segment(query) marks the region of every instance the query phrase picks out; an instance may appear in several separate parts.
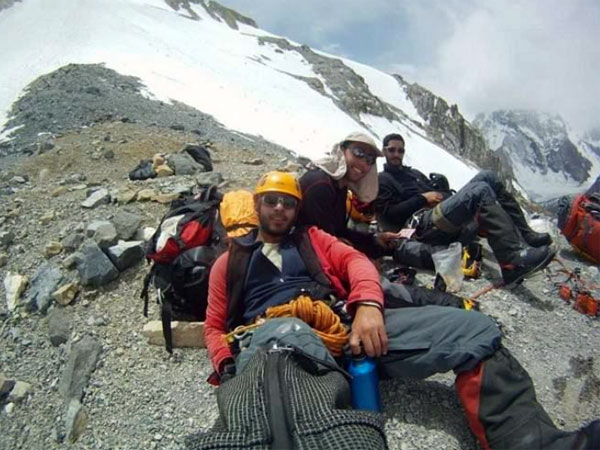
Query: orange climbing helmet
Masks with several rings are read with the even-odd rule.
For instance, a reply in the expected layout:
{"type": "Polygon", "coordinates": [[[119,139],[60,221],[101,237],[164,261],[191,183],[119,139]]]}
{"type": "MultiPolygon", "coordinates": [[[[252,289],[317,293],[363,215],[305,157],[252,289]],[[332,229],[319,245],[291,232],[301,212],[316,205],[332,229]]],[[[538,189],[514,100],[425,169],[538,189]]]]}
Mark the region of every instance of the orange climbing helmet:
{"type": "Polygon", "coordinates": [[[287,172],[277,171],[272,171],[263,175],[258,182],[255,190],[256,194],[261,194],[271,192],[275,192],[287,194],[296,198],[302,201],[302,194],[298,180],[293,174],[287,172]]]}

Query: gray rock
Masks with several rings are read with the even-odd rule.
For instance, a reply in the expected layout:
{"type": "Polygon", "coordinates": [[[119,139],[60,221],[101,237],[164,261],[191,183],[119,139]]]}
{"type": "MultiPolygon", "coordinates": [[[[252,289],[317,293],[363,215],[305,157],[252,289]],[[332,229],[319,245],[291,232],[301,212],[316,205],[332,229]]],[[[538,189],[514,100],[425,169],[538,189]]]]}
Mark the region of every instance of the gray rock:
{"type": "Polygon", "coordinates": [[[138,215],[123,210],[119,210],[115,215],[112,220],[112,222],[117,232],[118,238],[126,241],[134,237],[142,222],[142,218],[138,215]]]}
{"type": "Polygon", "coordinates": [[[85,236],[81,233],[71,233],[73,234],[68,234],[61,240],[61,244],[64,250],[68,252],[72,252],[77,250],[85,238],[85,236]]]}
{"type": "Polygon", "coordinates": [[[101,344],[89,335],[85,335],[82,339],[73,345],[67,364],[62,375],[59,387],[59,391],[68,402],[71,398],[79,401],[83,398],[84,392],[88,384],[91,375],[95,368],[98,361],[101,350],[101,344]]]}
{"type": "Polygon", "coordinates": [[[9,230],[4,230],[6,231],[0,231],[0,247],[7,247],[11,245],[13,243],[15,236],[13,232],[9,230]]]}
{"type": "Polygon", "coordinates": [[[28,294],[25,301],[26,305],[29,310],[37,310],[45,314],[52,301],[52,294],[60,285],[64,277],[59,268],[54,266],[49,263],[43,263],[37,270],[32,280],[28,294]]]}
{"type": "Polygon", "coordinates": [[[85,409],[77,399],[71,399],[68,404],[65,419],[65,430],[68,443],[72,444],[77,441],[87,426],[88,416],[85,409]]]}
{"type": "Polygon", "coordinates": [[[174,169],[176,175],[192,175],[205,169],[199,164],[187,153],[176,153],[174,154],[170,154],[167,159],[168,166],[174,169]]]}
{"type": "Polygon", "coordinates": [[[70,255],[64,259],[62,264],[64,268],[71,269],[75,268],[79,260],[81,260],[83,257],[81,253],[75,253],[71,255],[70,255]]]}
{"type": "Polygon", "coordinates": [[[7,399],[8,402],[18,403],[19,402],[26,398],[26,397],[31,391],[31,384],[21,381],[16,381],[12,389],[9,393],[7,399]]]}
{"type": "Polygon", "coordinates": [[[97,243],[100,248],[105,249],[117,243],[117,231],[114,225],[109,221],[96,221],[87,226],[86,233],[87,237],[91,238],[97,243]]]}
{"type": "Polygon", "coordinates": [[[70,335],[70,317],[63,308],[55,307],[50,313],[48,318],[49,338],[53,346],[58,347],[59,345],[67,342],[70,335]]]}
{"type": "Polygon", "coordinates": [[[143,260],[145,254],[143,241],[121,241],[116,245],[108,248],[107,253],[113,264],[121,271],[122,271],[134,265],[143,260]]]}
{"type": "Polygon", "coordinates": [[[198,185],[203,186],[217,185],[223,182],[223,175],[219,172],[208,172],[204,173],[196,175],[196,181],[198,185]]]}
{"type": "Polygon", "coordinates": [[[95,242],[91,240],[86,240],[80,248],[81,258],[77,258],[77,269],[80,276],[82,285],[98,287],[104,285],[118,277],[119,272],[109,259],[95,242]]]}
{"type": "Polygon", "coordinates": [[[110,203],[110,195],[107,189],[102,188],[97,190],[92,193],[82,202],[81,201],[81,206],[89,209],[94,208],[102,204],[106,204],[110,203]]]}
{"type": "Polygon", "coordinates": [[[6,264],[8,260],[8,255],[5,253],[0,253],[0,267],[4,267],[6,264]]]}

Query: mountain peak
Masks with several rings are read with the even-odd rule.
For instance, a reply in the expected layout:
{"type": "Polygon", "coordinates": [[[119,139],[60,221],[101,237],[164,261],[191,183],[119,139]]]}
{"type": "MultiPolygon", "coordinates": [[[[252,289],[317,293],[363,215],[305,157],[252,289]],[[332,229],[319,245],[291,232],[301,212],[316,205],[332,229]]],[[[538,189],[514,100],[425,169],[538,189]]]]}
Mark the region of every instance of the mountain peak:
{"type": "Polygon", "coordinates": [[[165,0],[166,3],[172,8],[177,11],[183,9],[190,15],[187,17],[197,20],[201,19],[193,9],[190,4],[197,4],[203,7],[212,18],[218,21],[223,21],[231,28],[235,30],[239,29],[238,22],[252,27],[257,28],[256,22],[252,19],[243,15],[232,9],[228,8],[213,0],[165,0]]]}

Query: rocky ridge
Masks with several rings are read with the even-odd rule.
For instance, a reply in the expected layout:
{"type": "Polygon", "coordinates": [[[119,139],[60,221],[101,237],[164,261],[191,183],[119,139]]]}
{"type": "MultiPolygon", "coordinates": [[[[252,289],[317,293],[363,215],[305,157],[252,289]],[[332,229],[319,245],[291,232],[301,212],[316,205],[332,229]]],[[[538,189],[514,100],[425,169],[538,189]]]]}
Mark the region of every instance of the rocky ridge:
{"type": "MultiPolygon", "coordinates": [[[[301,169],[294,155],[259,138],[224,129],[211,118],[181,105],[163,105],[134,93],[129,81],[99,66],[72,67],[46,82],[48,87],[30,88],[18,113],[24,125],[11,144],[15,151],[0,164],[0,275],[0,368],[2,386],[10,386],[11,398],[3,399],[0,414],[0,448],[50,449],[54,448],[95,449],[182,449],[186,435],[209,429],[217,416],[214,388],[204,382],[212,370],[205,349],[178,348],[170,358],[162,346],[149,345],[142,332],[145,322],[139,293],[147,267],[139,261],[98,285],[85,285],[74,257],[90,239],[99,247],[114,240],[112,228],[101,236],[95,234],[107,220],[122,237],[156,225],[167,207],[159,201],[197,183],[197,178],[212,174],[178,175],[131,182],[126,175],[142,159],[151,158],[155,153],[176,154],[187,142],[197,142],[210,150],[215,172],[223,175],[222,191],[252,187],[262,173],[275,168],[301,169]],[[41,267],[49,267],[57,286],[70,286],[57,294],[54,288],[46,305],[40,309],[31,294],[41,267]],[[109,194],[89,208],[81,204],[103,189],[109,194]],[[88,86],[96,86],[103,95],[84,92],[88,86]],[[91,109],[88,95],[97,95],[99,101],[91,109]],[[59,103],[62,96],[68,96],[69,102],[59,103]],[[94,79],[100,73],[106,84],[94,79]]],[[[540,401],[560,426],[571,430],[600,415],[600,355],[597,343],[600,337],[599,322],[578,313],[558,298],[553,282],[561,279],[558,264],[513,291],[495,290],[481,298],[482,311],[494,317],[503,326],[504,342],[533,376],[540,401]]],[[[393,449],[477,449],[455,393],[452,374],[441,374],[423,381],[395,380],[381,382],[389,446],[393,449]]],[[[578,259],[560,236],[555,236],[561,256],[569,268],[580,267],[585,280],[598,280],[599,269],[578,259]]],[[[483,279],[463,283],[463,294],[473,294],[499,275],[497,265],[487,259],[483,279]]],[[[419,274],[419,283],[431,285],[432,274],[419,274]]],[[[151,304],[150,319],[158,318],[158,309],[151,304]]]]}
{"type": "Polygon", "coordinates": [[[511,167],[503,164],[503,161],[490,151],[480,131],[469,123],[460,113],[457,105],[450,105],[442,98],[416,83],[408,83],[399,74],[394,74],[394,77],[402,87],[424,121],[418,124],[426,131],[428,137],[444,148],[473,162],[482,168],[491,170],[502,175],[505,180],[509,180],[513,178],[511,167]]]}

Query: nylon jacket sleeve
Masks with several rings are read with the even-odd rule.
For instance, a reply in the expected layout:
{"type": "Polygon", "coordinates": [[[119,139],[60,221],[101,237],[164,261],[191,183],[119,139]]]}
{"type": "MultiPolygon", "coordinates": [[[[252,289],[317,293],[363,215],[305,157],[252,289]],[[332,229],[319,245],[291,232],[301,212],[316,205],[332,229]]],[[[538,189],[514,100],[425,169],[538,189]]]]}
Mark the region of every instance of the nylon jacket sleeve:
{"type": "Polygon", "coordinates": [[[227,268],[228,252],[219,257],[212,267],[210,272],[208,294],[208,303],[204,331],[205,340],[209,355],[214,368],[218,373],[220,364],[227,358],[232,357],[232,353],[229,347],[223,340],[223,334],[227,333],[226,325],[227,321],[227,301],[226,274],[227,268]]]}
{"type": "Polygon", "coordinates": [[[364,301],[376,302],[383,309],[383,294],[377,269],[365,255],[325,232],[315,227],[311,227],[308,231],[315,250],[325,273],[331,280],[335,286],[341,283],[348,287],[347,304],[349,313],[353,314],[357,303],[364,301]]]}
{"type": "Polygon", "coordinates": [[[379,188],[378,195],[374,203],[377,213],[381,215],[383,219],[391,223],[396,224],[400,227],[404,226],[406,222],[410,219],[411,215],[420,209],[426,207],[427,203],[426,199],[420,194],[416,194],[406,198],[402,196],[387,178],[387,176],[380,175],[379,182],[379,188]]]}

